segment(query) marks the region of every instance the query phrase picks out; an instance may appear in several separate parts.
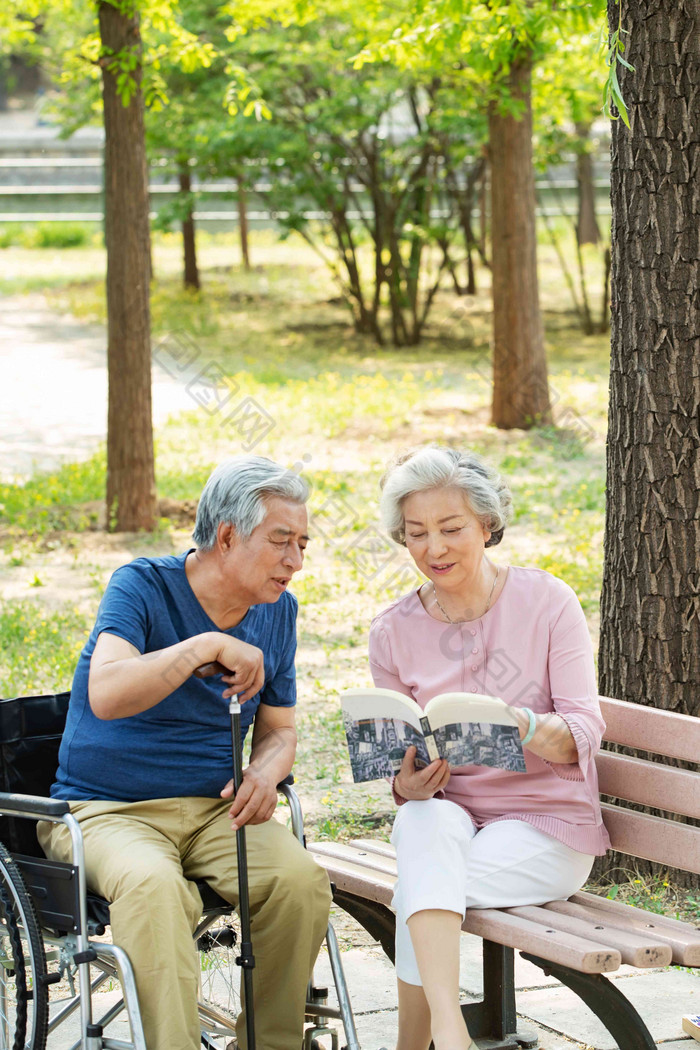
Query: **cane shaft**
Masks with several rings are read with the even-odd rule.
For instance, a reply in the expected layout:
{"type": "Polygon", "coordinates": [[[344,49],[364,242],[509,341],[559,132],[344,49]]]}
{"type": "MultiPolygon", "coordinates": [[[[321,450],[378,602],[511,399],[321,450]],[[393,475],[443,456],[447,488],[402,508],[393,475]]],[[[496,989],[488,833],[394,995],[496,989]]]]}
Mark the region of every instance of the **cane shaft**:
{"type": "MultiPolygon", "coordinates": [[[[253,997],[253,976],[252,971],[255,965],[251,940],[249,892],[245,825],[236,830],[237,862],[239,894],[239,914],[241,926],[241,954],[235,961],[243,968],[243,985],[246,1014],[246,1033],[248,1050],[255,1050],[254,1004],[253,997]]],[[[242,783],[242,747],[240,717],[240,705],[234,697],[230,702],[233,777],[234,799],[242,783]]]]}

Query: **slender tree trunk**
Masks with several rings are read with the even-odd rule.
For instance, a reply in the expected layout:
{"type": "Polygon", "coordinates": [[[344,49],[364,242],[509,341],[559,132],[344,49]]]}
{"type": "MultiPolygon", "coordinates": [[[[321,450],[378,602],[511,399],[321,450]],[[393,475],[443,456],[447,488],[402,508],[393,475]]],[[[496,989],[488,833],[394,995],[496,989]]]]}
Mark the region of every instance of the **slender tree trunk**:
{"type": "Polygon", "coordinates": [[[488,228],[488,200],[489,166],[488,155],[484,160],[483,170],[479,186],[479,249],[482,259],[486,257],[487,238],[488,228]]]}
{"type": "Polygon", "coordinates": [[[578,246],[588,243],[598,244],[600,237],[600,233],[597,221],[595,198],[595,187],[592,156],[586,147],[590,132],[590,126],[585,124],[576,124],[576,130],[581,142],[581,149],[576,158],[576,171],[578,194],[578,212],[576,230],[578,246]]]}
{"type": "Polygon", "coordinates": [[[156,498],[151,403],[150,292],[150,241],[148,179],[145,147],[143,101],[141,89],[141,43],[138,17],[123,14],[113,5],[100,1],[98,8],[101,42],[106,57],[127,50],[139,58],[132,73],[137,87],[126,106],[117,93],[116,70],[110,70],[111,57],[102,58],[105,139],[105,227],[107,258],[108,365],[107,511],[110,528],[121,530],[153,529],[156,518],[156,498]]]}
{"type": "Polygon", "coordinates": [[[245,271],[250,271],[251,265],[249,251],[249,232],[247,210],[247,197],[245,180],[243,175],[239,174],[237,181],[238,190],[237,197],[237,201],[239,225],[239,233],[242,259],[245,271]]]}
{"type": "Polygon", "coordinates": [[[501,114],[493,104],[489,116],[492,216],[492,289],[494,316],[494,379],[492,421],[499,428],[529,427],[550,421],[550,406],[542,324],[540,312],[537,275],[534,178],[532,159],[532,118],[530,101],[531,63],[519,59],[511,68],[507,83],[512,97],[523,104],[524,110],[520,118],[501,114]]]}
{"type": "MultiPolygon", "coordinates": [[[[186,215],[182,222],[183,249],[184,263],[184,288],[193,289],[198,291],[201,287],[197,260],[195,226],[193,208],[190,202],[186,215]]],[[[191,175],[188,167],[181,167],[178,173],[180,192],[183,196],[189,196],[191,192],[191,175]]]]}
{"type": "Polygon", "coordinates": [[[620,17],[627,32],[625,55],[636,71],[621,70],[620,84],[629,109],[630,130],[619,120],[613,122],[611,164],[612,237],[611,355],[604,574],[602,593],[599,671],[601,694],[696,716],[700,715],[700,308],[698,296],[700,211],[698,89],[700,82],[700,6],[696,0],[621,0],[621,9],[609,0],[609,22],[616,28],[620,17]]]}

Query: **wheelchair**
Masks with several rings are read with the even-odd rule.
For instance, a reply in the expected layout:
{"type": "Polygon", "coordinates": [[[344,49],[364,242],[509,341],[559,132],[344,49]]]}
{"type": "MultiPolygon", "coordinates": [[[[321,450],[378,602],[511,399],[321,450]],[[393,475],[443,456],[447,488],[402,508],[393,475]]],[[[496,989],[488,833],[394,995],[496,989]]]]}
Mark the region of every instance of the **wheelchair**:
{"type": "MultiPolygon", "coordinates": [[[[106,939],[110,903],[90,893],[86,883],[81,829],[64,801],[48,798],[58,762],[58,752],[70,696],[69,692],[50,695],[0,699],[0,1050],[43,1050],[50,1036],[70,1019],[79,1018],[79,1033],[70,1050],[146,1050],[133,971],[126,952],[106,939]],[[38,845],[34,826],[39,819],[66,824],[71,835],[73,852],[71,864],[47,860],[38,845]],[[106,1027],[126,1012],[129,1039],[118,1038],[105,1034],[106,1027]],[[99,996],[97,990],[119,984],[121,996],[99,996]]],[[[202,1046],[208,1050],[231,1050],[235,1045],[235,1023],[239,1008],[240,969],[235,960],[238,937],[235,909],[204,883],[196,883],[203,902],[203,914],[194,935],[200,958],[200,985],[198,999],[202,1046]]],[[[329,1038],[332,1050],[338,1050],[338,1033],[331,1021],[341,1021],[345,1035],[345,1050],[360,1050],[334,928],[329,924],[326,945],[339,1006],[328,1004],[328,989],[316,986],[312,977],[307,994],[304,1050],[322,1050],[324,1039],[329,1038]]],[[[290,776],[278,788],[290,807],[292,832],[304,843],[302,811],[290,776]]]]}

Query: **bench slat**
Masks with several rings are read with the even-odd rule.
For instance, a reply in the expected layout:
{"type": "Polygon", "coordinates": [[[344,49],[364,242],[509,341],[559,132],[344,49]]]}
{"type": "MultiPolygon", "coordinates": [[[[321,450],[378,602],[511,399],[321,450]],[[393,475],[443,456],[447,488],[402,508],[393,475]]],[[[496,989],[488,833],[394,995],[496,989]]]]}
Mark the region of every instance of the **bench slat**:
{"type": "Polygon", "coordinates": [[[697,763],[700,752],[700,718],[662,710],[606,697],[600,697],[601,710],[606,724],[604,739],[611,742],[690,762],[697,763]]]}
{"type": "MultiPolygon", "coordinates": [[[[491,909],[468,911],[462,929],[515,948],[545,955],[551,961],[570,966],[587,973],[609,972],[618,968],[621,962],[620,951],[596,940],[565,934],[540,923],[491,909]]],[[[310,844],[309,849],[328,872],[332,882],[341,890],[390,907],[396,876],[379,867],[367,865],[367,852],[356,861],[351,860],[359,852],[344,844],[323,842],[310,844]]]]}
{"type": "Polygon", "coordinates": [[[393,859],[395,858],[395,849],[391,843],[379,840],[363,839],[358,840],[351,840],[350,845],[368,853],[375,853],[381,856],[393,859]]]}
{"type": "MultiPolygon", "coordinates": [[[[700,966],[700,925],[695,930],[687,923],[665,916],[654,915],[634,907],[593,894],[581,891],[567,901],[556,901],[544,905],[545,909],[563,912],[583,918],[595,925],[600,922],[602,911],[605,924],[621,931],[638,931],[649,938],[656,930],[656,935],[671,946],[673,952],[672,963],[694,967],[700,966]]],[[[392,844],[376,840],[352,840],[351,845],[367,854],[375,853],[389,859],[394,859],[395,853],[392,844]]]]}
{"type": "Polygon", "coordinates": [[[385,857],[367,851],[354,849],[352,844],[329,842],[315,842],[309,847],[315,854],[327,856],[356,863],[369,870],[383,873],[397,878],[397,868],[395,857],[391,856],[385,857]]]}
{"type": "Polygon", "coordinates": [[[609,928],[614,928],[621,931],[636,932],[642,936],[668,944],[672,951],[672,961],[678,965],[693,966],[700,965],[700,932],[694,931],[686,925],[678,923],[679,930],[650,921],[648,913],[643,913],[644,919],[640,918],[638,909],[628,909],[638,914],[631,916],[622,910],[622,906],[616,902],[608,901],[613,906],[608,910],[599,909],[587,903],[585,904],[570,900],[550,902],[543,907],[548,911],[553,911],[583,919],[594,926],[603,923],[609,928]]]}
{"type": "Polygon", "coordinates": [[[328,872],[330,879],[337,887],[362,898],[382,904],[390,907],[394,892],[395,878],[379,872],[369,870],[361,864],[355,864],[345,859],[341,859],[317,852],[312,844],[309,849],[314,855],[317,862],[328,872]]]}
{"type": "Polygon", "coordinates": [[[548,907],[520,906],[506,910],[510,914],[514,914],[567,933],[571,933],[586,939],[597,939],[620,951],[623,962],[639,968],[648,968],[669,965],[673,956],[671,947],[637,932],[618,929],[600,919],[596,925],[588,920],[548,907]]]}
{"type": "Polygon", "coordinates": [[[607,795],[689,817],[700,818],[700,773],[669,767],[637,758],[604,751],[596,756],[600,792],[607,795]]]}
{"type": "Polygon", "coordinates": [[[510,947],[544,957],[553,962],[572,967],[584,973],[603,973],[618,969],[621,963],[621,952],[607,945],[556,930],[502,910],[486,909],[469,909],[462,927],[463,930],[510,947]]]}
{"type": "Polygon", "coordinates": [[[610,835],[612,848],[636,857],[656,862],[670,868],[677,868],[700,874],[700,828],[655,816],[621,808],[604,802],[601,807],[604,823],[610,835]]]}

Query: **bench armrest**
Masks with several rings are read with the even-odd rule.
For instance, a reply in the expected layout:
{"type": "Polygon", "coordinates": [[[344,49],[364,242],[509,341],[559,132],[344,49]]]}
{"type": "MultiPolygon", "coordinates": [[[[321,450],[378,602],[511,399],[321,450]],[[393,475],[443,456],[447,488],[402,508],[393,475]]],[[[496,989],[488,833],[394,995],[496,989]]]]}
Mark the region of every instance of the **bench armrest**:
{"type": "Polygon", "coordinates": [[[25,814],[42,818],[58,818],[70,812],[67,801],[39,796],[0,792],[0,811],[9,815],[14,814],[25,814]]]}

